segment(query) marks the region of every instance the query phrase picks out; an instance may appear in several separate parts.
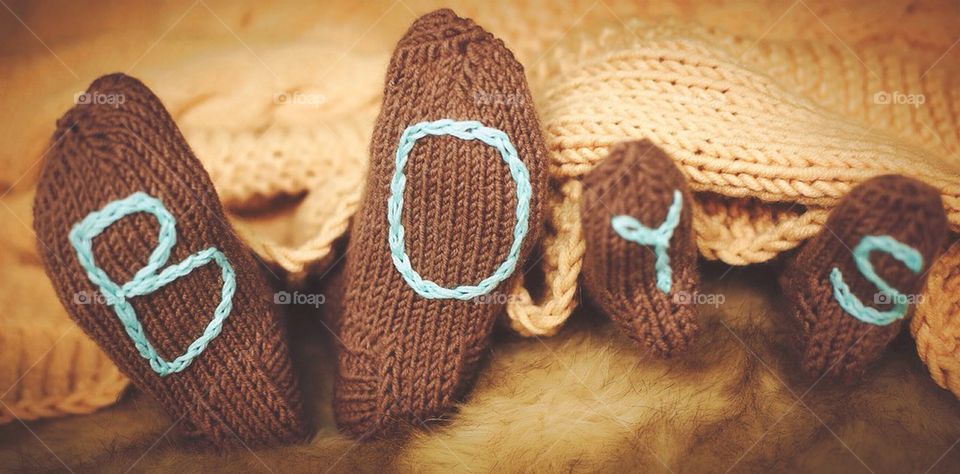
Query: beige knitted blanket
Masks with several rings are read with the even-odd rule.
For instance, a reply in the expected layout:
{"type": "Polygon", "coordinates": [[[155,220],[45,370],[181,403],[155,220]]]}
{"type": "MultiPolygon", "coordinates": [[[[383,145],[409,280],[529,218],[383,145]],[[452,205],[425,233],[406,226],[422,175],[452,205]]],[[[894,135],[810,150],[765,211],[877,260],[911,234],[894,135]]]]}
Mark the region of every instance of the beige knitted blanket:
{"type": "MultiPolygon", "coordinates": [[[[834,6],[832,1],[761,4],[744,0],[691,7],[682,2],[575,1],[562,3],[498,1],[454,3],[454,8],[504,39],[526,67],[550,152],[554,190],[541,257],[534,263],[543,279],[515,288],[507,310],[512,327],[524,335],[553,335],[575,308],[583,246],[578,220],[579,180],[618,140],[649,138],[676,159],[697,195],[695,226],[702,255],[736,265],[762,262],[793,248],[818,231],[833,205],[854,185],[877,174],[902,172],[940,188],[953,232],[960,231],[960,95],[955,23],[960,7],[947,1],[834,6]]],[[[0,232],[3,253],[12,248],[20,258],[5,264],[11,273],[36,272],[39,264],[29,244],[29,204],[37,168],[55,118],[70,106],[71,97],[99,74],[121,69],[141,78],[166,102],[209,172],[242,237],[295,286],[322,274],[342,256],[336,249],[359,202],[369,137],[379,104],[384,70],[394,43],[414,17],[434,7],[434,1],[399,1],[391,3],[242,8],[217,2],[173,4],[134,30],[99,29],[119,22],[108,9],[81,25],[72,21],[70,6],[46,17],[24,15],[33,34],[19,37],[24,47],[4,56],[14,67],[0,90],[36,92],[1,96],[7,115],[0,137],[11,145],[0,151],[1,210],[20,222],[0,232]]],[[[113,398],[123,384],[95,363],[83,371],[64,361],[78,382],[40,394],[20,388],[4,394],[0,422],[14,413],[27,418],[55,414],[62,399],[97,392],[113,398]]],[[[913,331],[934,335],[938,340],[927,345],[938,383],[945,384],[955,363],[957,292],[941,292],[936,307],[921,308],[913,331]]],[[[29,313],[81,347],[86,339],[70,325],[48,285],[39,275],[29,286],[4,285],[0,298],[10,302],[35,301],[36,310],[5,304],[0,324],[7,325],[29,313]]],[[[0,380],[18,386],[39,343],[26,333],[0,347],[0,356],[23,362],[0,367],[0,380]]],[[[956,285],[960,251],[954,251],[935,264],[930,285],[956,285]]]]}

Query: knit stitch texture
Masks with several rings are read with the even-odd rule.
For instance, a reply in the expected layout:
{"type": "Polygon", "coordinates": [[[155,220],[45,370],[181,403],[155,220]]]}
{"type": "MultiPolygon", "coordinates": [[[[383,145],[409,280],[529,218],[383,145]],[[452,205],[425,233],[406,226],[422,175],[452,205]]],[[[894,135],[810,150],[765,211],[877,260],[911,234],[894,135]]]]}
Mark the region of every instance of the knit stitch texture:
{"type": "MultiPolygon", "coordinates": [[[[188,437],[217,446],[257,446],[284,443],[304,438],[307,430],[286,343],[285,327],[270,300],[270,293],[259,267],[225,221],[220,202],[209,179],[159,100],[140,81],[118,73],[95,80],[86,92],[124,98],[120,105],[78,104],[61,118],[52,141],[52,150],[42,172],[34,208],[34,225],[46,270],[70,315],[104,350],[137,387],[155,396],[188,437]],[[89,278],[68,238],[71,228],[91,213],[139,191],[156,197],[176,220],[176,245],[166,249],[172,262],[182,262],[201,249],[217,247],[236,271],[236,285],[232,310],[219,335],[184,370],[161,377],[141,355],[112,307],[111,297],[101,298],[100,290],[89,278]],[[93,296],[87,300],[77,299],[80,294],[93,296]]],[[[217,265],[202,265],[177,279],[162,277],[144,291],[130,289],[129,305],[136,309],[141,329],[163,359],[173,360],[204,332],[223,297],[221,290],[229,285],[217,265]]],[[[164,239],[158,236],[165,223],[140,212],[116,220],[91,242],[97,265],[111,281],[128,282],[162,263],[153,254],[164,239]]]]}
{"type": "Polygon", "coordinates": [[[893,175],[885,175],[870,180],[855,188],[831,214],[822,231],[803,246],[787,265],[779,280],[792,314],[798,324],[798,341],[803,369],[813,378],[824,374],[845,379],[856,379],[900,331],[903,321],[898,318],[883,326],[862,321],[844,309],[834,290],[830,275],[839,271],[852,296],[864,304],[879,311],[891,311],[898,302],[891,299],[891,295],[865,276],[857,262],[856,254],[864,239],[873,236],[888,236],[918,252],[920,260],[904,262],[889,253],[873,252],[870,257],[874,272],[888,285],[907,297],[916,296],[923,286],[929,265],[941,252],[947,225],[939,195],[935,189],[915,180],[893,175]]]}
{"type": "Polygon", "coordinates": [[[113,308],[130,338],[142,356],[149,361],[152,369],[160,375],[164,376],[185,370],[205,349],[210,342],[221,333],[224,321],[231,314],[236,286],[236,277],[231,264],[219,249],[211,247],[190,255],[180,262],[165,267],[177,238],[175,219],[160,200],[141,192],[137,192],[125,198],[108,203],[103,209],[92,212],[72,227],[69,236],[71,244],[76,252],[78,260],[92,283],[96,285],[105,303],[113,308]],[[189,275],[193,270],[211,262],[216,263],[222,270],[221,298],[209,322],[201,335],[191,342],[184,353],[169,361],[159,355],[147,336],[135,310],[130,302],[130,298],[151,294],[178,279],[189,275]],[[130,215],[143,212],[153,215],[158,220],[159,230],[158,241],[145,266],[136,271],[132,279],[124,283],[115,282],[98,266],[93,250],[93,240],[111,225],[130,215]]]}
{"type": "MultiPolygon", "coordinates": [[[[814,103],[794,91],[860,90],[876,68],[867,69],[848,53],[774,44],[758,47],[699,28],[684,28],[668,21],[657,25],[631,20],[586,28],[570,37],[554,50],[538,99],[551,161],[551,175],[560,181],[564,201],[578,202],[581,177],[604,159],[613,144],[625,139],[648,139],[665,150],[678,164],[694,193],[696,241],[703,256],[739,265],[766,261],[819,232],[831,208],[857,184],[879,174],[898,172],[924,181],[940,191],[953,230],[960,230],[960,169],[939,150],[931,151],[928,142],[918,142],[860,124],[814,103]],[[813,76],[825,62],[832,68],[844,67],[846,74],[818,79],[813,76]],[[785,69],[794,75],[784,78],[765,71],[785,69]],[[749,62],[735,53],[742,49],[751,55],[749,62]]],[[[544,273],[551,291],[540,305],[531,301],[509,307],[515,328],[526,334],[551,334],[573,309],[571,286],[584,253],[577,222],[569,216],[549,218],[544,273]]],[[[923,79],[923,89],[938,108],[920,111],[957,126],[955,114],[939,108],[957,103],[947,77],[939,72],[923,79]]],[[[884,71],[883,83],[873,85],[877,91],[906,89],[897,71],[884,71]]],[[[906,137],[928,136],[929,132],[918,115],[906,137]]],[[[861,96],[858,112],[895,109],[877,104],[867,108],[861,96]]],[[[871,64],[884,64],[887,58],[869,56],[871,64]]],[[[886,121],[886,117],[868,117],[871,123],[886,121]]]]}
{"type": "Polygon", "coordinates": [[[878,290],[873,300],[892,305],[890,310],[881,312],[868,305],[852,294],[839,268],[834,267],[830,274],[830,281],[834,291],[834,298],[846,313],[866,323],[884,326],[906,316],[909,296],[900,293],[898,289],[892,287],[877,274],[870,260],[873,252],[882,251],[898,260],[915,274],[920,273],[924,266],[923,258],[917,250],[889,236],[866,235],[862,238],[853,251],[854,260],[861,276],[875,285],[878,290]]]}
{"type": "Polygon", "coordinates": [[[518,192],[518,182],[498,150],[479,141],[453,136],[425,136],[416,141],[405,161],[402,215],[405,252],[413,269],[442,288],[476,283],[494,273],[510,256],[512,243],[521,237],[520,262],[530,253],[542,221],[542,202],[546,188],[545,151],[523,69],[503,43],[470,20],[457,17],[451,10],[440,10],[418,18],[398,44],[387,72],[384,100],[371,145],[371,162],[362,204],[355,221],[347,251],[344,314],[338,323],[341,346],[335,396],[335,412],[338,426],[349,435],[361,438],[382,435],[445,417],[470,387],[484,353],[496,318],[520,272],[473,299],[425,298],[403,279],[388,245],[388,199],[393,192],[402,133],[414,124],[439,120],[476,121],[505,133],[529,176],[529,231],[525,237],[516,233],[516,223],[526,220],[521,212],[525,193],[518,192]],[[513,99],[500,101],[478,100],[485,94],[513,99]]]}
{"type": "Polygon", "coordinates": [[[532,190],[528,170],[517,155],[516,150],[505,133],[476,121],[456,121],[443,119],[432,122],[421,122],[410,126],[402,133],[397,150],[394,174],[391,180],[391,191],[387,213],[390,226],[388,239],[394,264],[405,280],[420,296],[433,299],[438,298],[469,300],[487,294],[513,273],[516,268],[520,250],[528,230],[529,208],[532,190]],[[406,180],[404,169],[410,153],[417,140],[429,136],[444,136],[448,135],[463,140],[477,140],[496,149],[507,166],[516,185],[515,192],[516,206],[513,236],[507,257],[493,273],[476,284],[462,284],[454,288],[441,287],[434,282],[423,278],[412,266],[405,247],[404,228],[401,222],[406,180]]]}
{"type": "Polygon", "coordinates": [[[698,292],[697,252],[693,237],[691,209],[681,203],[690,202],[691,196],[683,177],[668,155],[648,141],[635,141],[615,146],[609,156],[585,178],[581,215],[586,246],[583,275],[585,287],[592,300],[629,336],[656,355],[666,357],[686,348],[698,332],[695,298],[698,292]],[[615,228],[616,220],[624,217],[636,220],[641,226],[651,229],[671,229],[664,247],[658,238],[645,245],[623,237],[615,228]],[[661,255],[668,257],[670,272],[667,276],[671,284],[665,292],[660,281],[664,259],[661,255]]]}
{"type": "Polygon", "coordinates": [[[916,342],[918,354],[927,366],[932,379],[943,388],[948,389],[960,399],[960,299],[956,296],[960,294],[960,242],[955,242],[930,268],[923,294],[924,298],[918,304],[910,325],[911,332],[916,342]]]}
{"type": "MultiPolygon", "coordinates": [[[[775,6],[685,6],[679,9],[710,28],[686,21],[643,21],[661,15],[676,16],[678,6],[670,2],[642,5],[629,1],[607,0],[602,6],[587,0],[557,5],[549,2],[519,5],[506,1],[487,7],[465,2],[461,8],[508,40],[526,67],[551,154],[554,171],[587,170],[618,140],[649,138],[680,162],[694,193],[694,223],[701,255],[736,265],[767,261],[816,234],[839,199],[856,184],[875,175],[894,172],[919,178],[941,190],[946,209],[960,209],[960,170],[953,159],[960,148],[957,89],[950,54],[931,67],[956,38],[951,29],[928,27],[945,14],[941,5],[905,6],[895,2],[888,5],[837,5],[806,1],[816,16],[799,7],[769,33],[762,27],[784,10],[775,6]],[[924,94],[923,108],[877,104],[875,93],[898,91],[924,94]],[[620,127],[608,109],[625,116],[651,116],[645,127],[620,127]],[[777,169],[749,164],[758,160],[778,164],[777,169]],[[841,153],[820,154],[823,144],[841,153]],[[906,41],[907,49],[883,47],[906,41]],[[751,136],[752,140],[730,141],[735,136],[751,136]],[[777,116],[777,122],[755,118],[777,116]]],[[[281,86],[247,50],[211,58],[211,62],[165,65],[158,78],[186,113],[185,134],[205,165],[228,208],[244,212],[237,231],[263,259],[285,269],[293,282],[312,272],[323,272],[338,256],[334,250],[360,200],[369,139],[379,97],[377,81],[387,59],[394,32],[377,29],[383,47],[366,54],[349,54],[328,45],[295,43],[257,53],[286,79],[281,86]],[[275,104],[277,88],[327,94],[323,108],[275,104]],[[292,195],[299,199],[292,212],[272,219],[247,218],[292,195]],[[330,69],[329,57],[338,57],[337,67],[330,69]],[[184,92],[184,81],[193,85],[193,93],[184,92]],[[231,79],[224,88],[224,70],[231,79]]],[[[515,287],[507,308],[513,327],[526,336],[555,333],[574,309],[584,246],[579,227],[579,179],[556,175],[556,191],[549,196],[543,258],[538,263],[540,278],[515,287]]],[[[947,212],[953,229],[960,225],[960,214],[947,212]]]]}
{"type": "MultiPolygon", "coordinates": [[[[558,120],[554,106],[570,106],[567,94],[546,94],[566,83],[614,99],[623,110],[652,110],[660,122],[648,138],[670,151],[700,149],[705,164],[745,155],[737,143],[699,148],[717,134],[708,112],[732,117],[753,110],[778,119],[762,127],[725,121],[723,128],[733,134],[751,128],[768,147],[749,155],[776,156],[774,146],[800,151],[811,160],[792,160],[786,168],[805,177],[804,194],[760,201],[754,172],[737,170],[718,194],[695,192],[694,220],[698,246],[705,257],[740,265],[772,259],[819,232],[831,209],[853,184],[877,173],[914,174],[914,164],[926,163],[948,180],[960,175],[956,159],[960,144],[957,48],[944,55],[956,40],[956,2],[936,0],[846,3],[816,0],[791,5],[748,1],[699,2],[612,0],[446,1],[504,39],[524,66],[544,125],[558,120]],[[728,82],[765,85],[743,100],[709,100],[716,110],[695,106],[705,84],[728,82]],[[814,127],[795,121],[771,134],[767,126],[793,118],[799,110],[834,116],[843,127],[814,127]],[[875,94],[882,92],[922,93],[926,100],[922,107],[877,104],[875,94]],[[642,64],[658,64],[660,50],[671,51],[670,69],[648,79],[637,76],[642,64]],[[826,142],[863,152],[841,160],[826,159],[818,153],[826,142]],[[799,197],[824,196],[822,202],[798,204],[799,197]],[[588,63],[608,65],[576,76],[588,63]],[[837,181],[852,170],[861,174],[837,181]]],[[[210,5],[256,52],[255,56],[213,20],[167,30],[176,17],[149,22],[156,28],[96,30],[95,23],[60,18],[58,29],[72,31],[55,58],[46,49],[17,51],[2,81],[6,90],[37,90],[35,94],[0,95],[7,116],[0,155],[0,186],[13,186],[1,201],[13,209],[33,196],[38,159],[47,149],[51,126],[67,100],[87,82],[64,73],[61,59],[84,78],[130,63],[164,99],[211,178],[240,237],[264,260],[295,285],[309,274],[321,274],[342,256],[339,245],[361,200],[371,133],[381,99],[383,73],[396,40],[409,25],[410,15],[401,5],[342,4],[307,12],[300,7],[280,33],[273,25],[277,14],[266,8],[210,5]],[[324,95],[323,103],[278,102],[279,93],[324,95]]],[[[67,365],[71,348],[93,347],[80,332],[67,331],[67,318],[48,285],[37,277],[36,248],[4,242],[0,255],[12,258],[10,282],[3,289],[2,335],[17,342],[0,344],[0,359],[26,363],[0,364],[6,371],[0,378],[20,383],[3,398],[7,406],[35,407],[19,411],[52,415],[92,409],[114,399],[124,385],[115,368],[90,353],[67,365]],[[24,373],[55,340],[61,340],[37,368],[24,373]],[[29,319],[46,328],[33,336],[21,326],[29,319]]],[[[549,335],[557,332],[576,306],[585,245],[580,224],[581,181],[560,176],[547,194],[543,252],[524,285],[518,279],[508,300],[510,323],[523,335],[549,335]]],[[[570,160],[594,151],[595,136],[602,137],[611,116],[578,116],[544,136],[553,153],[570,160]]],[[[924,297],[931,328],[951,316],[932,312],[957,306],[960,292],[950,291],[924,297]]],[[[925,341],[945,344],[924,354],[949,354],[957,344],[931,334],[925,341]]],[[[946,203],[960,194],[955,187],[938,187],[946,203]]],[[[120,10],[97,16],[122,22],[120,10]]],[[[0,232],[15,235],[21,226],[9,225],[0,232]]],[[[29,224],[28,212],[16,212],[17,219],[29,224]]],[[[413,9],[423,10],[440,2],[428,1],[413,9]]],[[[948,216],[954,229],[960,221],[953,212],[948,216]]],[[[930,367],[940,373],[947,360],[930,367]]],[[[932,268],[948,269],[939,260],[932,268]]]]}

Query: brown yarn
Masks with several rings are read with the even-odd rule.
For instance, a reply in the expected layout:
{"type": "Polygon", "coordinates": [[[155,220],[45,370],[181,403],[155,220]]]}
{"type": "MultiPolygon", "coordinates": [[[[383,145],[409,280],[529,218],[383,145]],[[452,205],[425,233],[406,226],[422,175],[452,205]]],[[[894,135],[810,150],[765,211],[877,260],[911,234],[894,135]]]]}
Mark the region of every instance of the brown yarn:
{"type": "MultiPolygon", "coordinates": [[[[60,119],[39,183],[34,208],[34,224],[44,264],[61,301],[78,325],[92,337],[138,388],[155,396],[188,437],[217,446],[252,446],[274,445],[303,439],[308,432],[285,338],[286,328],[271,300],[271,293],[252,256],[228,224],[211,181],[158,98],[139,81],[120,73],[97,78],[87,90],[88,95],[119,98],[113,104],[91,103],[77,105],[60,119]],[[72,226],[90,213],[140,190],[161,200],[176,220],[177,242],[167,263],[173,264],[198,251],[213,246],[224,252],[234,269],[237,281],[232,310],[219,336],[183,371],[160,378],[140,355],[111,307],[102,302],[83,304],[76,295],[95,295],[99,291],[86,275],[67,237],[72,226]]],[[[178,357],[203,330],[220,300],[222,278],[218,266],[208,264],[150,294],[131,299],[147,335],[161,356],[168,360],[178,357]]],[[[97,263],[116,282],[126,282],[143,266],[156,245],[159,226],[154,218],[140,212],[117,221],[93,241],[97,263]]]]}
{"type": "Polygon", "coordinates": [[[878,275],[906,296],[916,295],[922,287],[929,268],[941,250],[948,226],[939,193],[933,188],[916,180],[896,175],[886,175],[873,178],[854,188],[831,213],[823,229],[793,257],[780,277],[781,286],[792,313],[800,323],[799,341],[803,370],[813,377],[827,375],[848,380],[858,378],[901,330],[903,319],[885,326],[867,324],[845,312],[837,303],[829,277],[831,270],[837,266],[854,294],[864,304],[883,311],[893,306],[876,300],[877,287],[864,278],[856,266],[852,251],[865,235],[888,235],[918,250],[923,257],[924,266],[919,274],[915,274],[892,256],[884,253],[875,253],[871,260],[878,275]]]}
{"type": "MultiPolygon", "coordinates": [[[[345,311],[340,326],[341,347],[335,397],[336,418],[341,430],[355,437],[377,436],[444,416],[467,391],[485,351],[496,316],[503,309],[519,270],[492,292],[468,301],[423,298],[408,286],[392,263],[388,242],[387,204],[397,145],[404,128],[419,122],[443,119],[474,120],[506,132],[529,171],[532,190],[528,233],[521,251],[521,263],[536,241],[542,224],[541,204],[545,191],[544,146],[523,69],[503,43],[471,21],[444,9],[420,17],[400,40],[387,72],[384,102],[371,141],[371,163],[361,208],[356,216],[347,253],[345,311]]],[[[406,167],[407,185],[402,216],[407,251],[413,266],[423,277],[445,287],[476,283],[491,274],[505,259],[512,241],[517,199],[516,186],[497,150],[480,142],[443,136],[422,138],[411,151],[406,167]]]]}
{"type": "Polygon", "coordinates": [[[618,144],[603,161],[585,177],[581,215],[586,246],[583,270],[583,281],[589,297],[629,336],[658,356],[667,357],[686,348],[698,331],[695,300],[698,290],[697,254],[692,227],[692,198],[684,178],[669,156],[649,141],[644,140],[618,144]],[[655,254],[653,249],[625,239],[616,233],[611,225],[611,218],[620,215],[631,216],[648,228],[658,228],[664,221],[673,200],[674,189],[681,191],[683,198],[680,221],[672,235],[668,252],[673,273],[670,293],[665,293],[656,287],[655,254]]]}

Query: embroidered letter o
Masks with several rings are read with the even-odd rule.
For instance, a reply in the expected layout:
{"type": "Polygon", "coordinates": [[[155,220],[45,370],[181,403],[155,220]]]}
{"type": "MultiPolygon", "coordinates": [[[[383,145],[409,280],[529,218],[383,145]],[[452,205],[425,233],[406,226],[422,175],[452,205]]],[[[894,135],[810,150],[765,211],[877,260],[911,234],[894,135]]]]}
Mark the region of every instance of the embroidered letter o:
{"type": "Polygon", "coordinates": [[[528,170],[520,159],[508,136],[501,130],[485,126],[477,121],[454,121],[447,118],[435,121],[417,123],[406,128],[400,138],[395,159],[395,170],[391,182],[391,193],[388,201],[387,214],[389,226],[388,240],[394,265],[408,285],[422,297],[430,299],[448,299],[467,300],[488,293],[513,273],[518,262],[520,250],[528,229],[529,205],[532,193],[528,170]],[[454,288],[442,287],[432,281],[424,279],[412,266],[405,250],[404,228],[401,219],[406,181],[404,170],[409,154],[418,140],[427,136],[438,136],[449,135],[464,140],[478,140],[498,150],[516,184],[516,218],[511,246],[507,257],[493,273],[474,285],[461,285],[454,288]]]}

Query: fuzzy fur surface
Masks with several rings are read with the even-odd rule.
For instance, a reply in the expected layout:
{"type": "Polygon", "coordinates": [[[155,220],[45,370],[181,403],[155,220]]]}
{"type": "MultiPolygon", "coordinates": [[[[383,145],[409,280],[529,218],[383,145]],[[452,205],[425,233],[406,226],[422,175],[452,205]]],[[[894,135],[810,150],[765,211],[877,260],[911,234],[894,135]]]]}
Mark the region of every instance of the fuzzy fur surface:
{"type": "Polygon", "coordinates": [[[956,472],[960,467],[960,402],[931,382],[905,333],[857,385],[842,385],[802,378],[791,344],[792,329],[783,312],[771,268],[745,269],[706,265],[703,293],[724,296],[722,304],[701,306],[703,331],[688,353],[667,361],[644,355],[611,324],[585,308],[562,333],[550,339],[520,339],[504,331],[498,335],[473,392],[450,419],[397,440],[357,443],[338,434],[332,420],[331,401],[334,356],[325,322],[314,308],[299,308],[291,317],[295,356],[317,432],[308,444],[263,451],[205,452],[186,444],[176,436],[176,427],[153,400],[140,393],[128,392],[118,405],[92,415],[0,427],[0,469],[21,470],[231,472],[451,472],[527,471],[550,472],[717,472],[791,471],[796,472],[956,472]]]}

